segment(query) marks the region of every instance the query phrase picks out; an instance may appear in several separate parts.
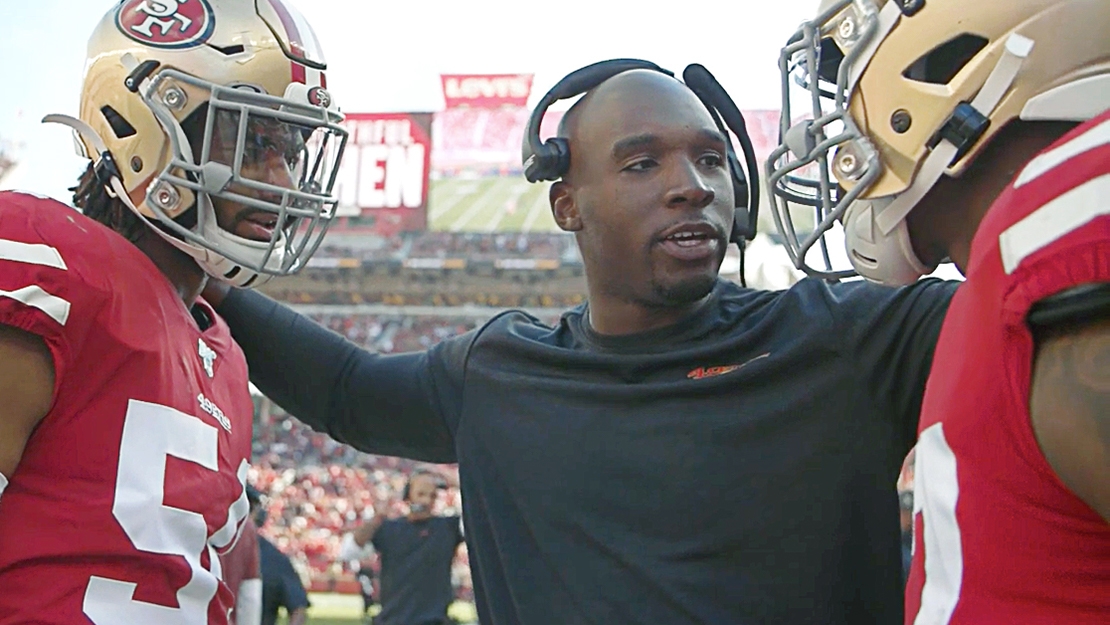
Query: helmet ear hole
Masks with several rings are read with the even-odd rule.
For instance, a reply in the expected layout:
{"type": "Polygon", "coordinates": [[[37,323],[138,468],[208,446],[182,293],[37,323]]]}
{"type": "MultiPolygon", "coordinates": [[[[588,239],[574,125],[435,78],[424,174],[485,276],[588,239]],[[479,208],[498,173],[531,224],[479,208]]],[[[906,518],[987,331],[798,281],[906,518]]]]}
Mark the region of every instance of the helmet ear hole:
{"type": "Polygon", "coordinates": [[[839,68],[844,58],[844,53],[836,43],[835,39],[830,37],[821,40],[819,50],[818,75],[820,79],[831,84],[836,84],[839,68]]]}
{"type": "Polygon", "coordinates": [[[136,129],[121,115],[113,108],[109,105],[104,105],[100,110],[116,137],[121,139],[136,135],[136,129]]]}
{"type": "Polygon", "coordinates": [[[910,80],[934,84],[947,85],[966,64],[988,45],[988,40],[981,36],[968,33],[964,33],[946,41],[923,55],[903,71],[903,76],[910,80]]]}

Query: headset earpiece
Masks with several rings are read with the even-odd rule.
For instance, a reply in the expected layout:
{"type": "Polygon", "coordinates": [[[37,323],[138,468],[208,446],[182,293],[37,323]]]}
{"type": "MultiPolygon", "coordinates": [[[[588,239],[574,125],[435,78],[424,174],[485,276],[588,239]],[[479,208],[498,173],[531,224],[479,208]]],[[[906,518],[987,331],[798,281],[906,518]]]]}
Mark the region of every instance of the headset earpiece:
{"type": "Polygon", "coordinates": [[[526,179],[530,182],[551,181],[558,180],[569,168],[569,145],[565,138],[553,137],[540,144],[530,156],[526,157],[524,164],[524,172],[526,179]]]}
{"type": "Polygon", "coordinates": [[[568,74],[547,92],[534,109],[525,128],[522,146],[522,161],[525,178],[530,182],[556,181],[566,173],[570,164],[570,151],[568,142],[563,138],[556,137],[541,142],[539,131],[543,117],[549,107],[556,101],[573,97],[589,91],[615,75],[634,69],[646,69],[666,74],[673,77],[673,73],[650,62],[636,59],[614,59],[595,63],[568,74]]]}

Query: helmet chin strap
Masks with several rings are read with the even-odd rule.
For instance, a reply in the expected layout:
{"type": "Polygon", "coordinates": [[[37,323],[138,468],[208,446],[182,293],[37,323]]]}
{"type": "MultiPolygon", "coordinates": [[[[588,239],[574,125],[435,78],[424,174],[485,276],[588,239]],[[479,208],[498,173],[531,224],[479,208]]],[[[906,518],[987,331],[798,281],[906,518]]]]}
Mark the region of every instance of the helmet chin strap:
{"type": "MultiPolygon", "coordinates": [[[[252,286],[257,286],[268,280],[270,276],[246,269],[205,248],[182,241],[166,232],[140,211],[130,198],[117,172],[112,172],[107,182],[108,193],[121,201],[154,232],[164,240],[192,258],[211,276],[236,286],[242,286],[253,279],[252,286]],[[224,276],[238,266],[240,270],[232,279],[224,276]]],[[[67,115],[51,114],[43,118],[42,123],[58,123],[70,127],[89,143],[96,150],[96,155],[85,155],[93,161],[94,167],[99,167],[110,154],[109,150],[101,137],[87,124],[81,120],[67,115]]]]}
{"type": "MultiPolygon", "coordinates": [[[[893,286],[908,284],[933,270],[920,261],[911,245],[905,219],[915,206],[940,179],[959,151],[958,146],[943,138],[926,158],[910,186],[903,192],[889,197],[854,202],[845,215],[845,242],[849,259],[858,273],[869,280],[893,286]]],[[[983,86],[970,105],[986,117],[990,116],[1012,84],[1034,44],[1031,39],[1015,33],[1006,40],[1002,54],[983,86]]]]}

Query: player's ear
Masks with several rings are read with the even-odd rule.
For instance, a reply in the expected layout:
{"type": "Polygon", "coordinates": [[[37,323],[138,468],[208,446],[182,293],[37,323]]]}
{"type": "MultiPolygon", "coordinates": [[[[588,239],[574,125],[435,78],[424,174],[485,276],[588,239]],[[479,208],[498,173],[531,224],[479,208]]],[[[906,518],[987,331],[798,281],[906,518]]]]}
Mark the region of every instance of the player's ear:
{"type": "Polygon", "coordinates": [[[569,232],[576,232],[582,229],[582,220],[570,186],[561,180],[551,184],[549,191],[549,200],[555,222],[563,230],[569,232]]]}

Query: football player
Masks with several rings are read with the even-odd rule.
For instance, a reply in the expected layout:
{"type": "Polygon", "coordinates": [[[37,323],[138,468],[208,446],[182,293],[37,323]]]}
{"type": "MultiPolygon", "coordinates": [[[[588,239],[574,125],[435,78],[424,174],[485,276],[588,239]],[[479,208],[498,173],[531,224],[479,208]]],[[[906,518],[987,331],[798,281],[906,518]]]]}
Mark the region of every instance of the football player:
{"type": "Polygon", "coordinates": [[[312,251],[335,208],[330,189],[346,135],[324,83],[325,61],[309,25],[285,0],[125,0],[105,15],[91,36],[78,120],[59,115],[46,118],[73,126],[90,164],[75,188],[74,202],[84,214],[55,201],[21,193],[0,193],[0,549],[0,623],[66,624],[227,623],[232,594],[222,580],[218,554],[234,543],[249,508],[243,485],[250,453],[252,410],[245,359],[223,322],[198,295],[210,275],[247,287],[299,268],[312,251]]]}
{"type": "Polygon", "coordinates": [[[956,293],[942,330],[924,400],[915,465],[915,544],[906,600],[906,624],[1105,623],[1110,616],[1110,292],[1110,7],[1106,0],[1022,0],[976,3],[955,0],[843,0],[822,3],[817,19],[805,23],[783,51],[779,66],[811,95],[801,113],[784,102],[782,143],[767,163],[780,223],[794,233],[787,205],[801,200],[818,208],[820,224],[809,241],[790,237],[796,259],[838,220],[843,222],[849,259],[861,276],[887,284],[909,283],[950,259],[968,279],[956,293]],[[806,170],[822,177],[805,180],[806,170]]]}

